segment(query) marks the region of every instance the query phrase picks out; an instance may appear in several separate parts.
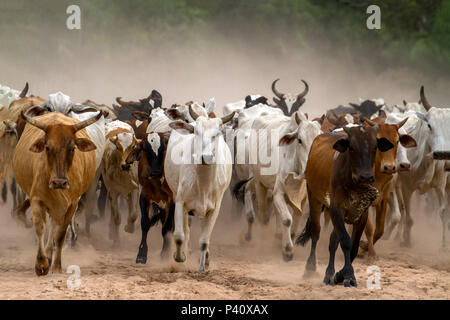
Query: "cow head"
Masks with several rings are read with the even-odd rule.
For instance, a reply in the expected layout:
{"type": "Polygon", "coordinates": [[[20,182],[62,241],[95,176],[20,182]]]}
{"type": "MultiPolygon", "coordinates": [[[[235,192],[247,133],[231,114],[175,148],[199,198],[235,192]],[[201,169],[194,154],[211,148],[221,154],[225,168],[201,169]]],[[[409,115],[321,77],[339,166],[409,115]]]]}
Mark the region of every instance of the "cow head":
{"type": "Polygon", "coordinates": [[[125,161],[134,148],[139,142],[136,138],[133,133],[129,132],[122,132],[108,139],[115,147],[114,157],[116,158],[122,170],[126,171],[130,169],[130,165],[125,161]]]}
{"type": "Polygon", "coordinates": [[[283,112],[285,115],[290,116],[292,115],[304,104],[305,100],[304,98],[309,91],[309,87],[306,81],[300,80],[304,83],[305,87],[303,92],[297,95],[280,93],[275,86],[278,80],[280,79],[276,79],[272,84],[272,90],[274,94],[275,94],[277,98],[273,98],[274,101],[283,112]]]}
{"type": "Polygon", "coordinates": [[[348,137],[336,141],[332,148],[341,153],[346,154],[349,167],[351,171],[351,176],[354,183],[363,184],[372,184],[374,181],[373,167],[377,150],[385,152],[393,148],[395,146],[385,138],[377,139],[378,126],[362,125],[364,126],[348,127],[343,128],[348,137]]]}
{"type": "Polygon", "coordinates": [[[295,155],[297,162],[297,167],[300,172],[304,172],[311,145],[315,137],[321,133],[322,133],[320,127],[319,123],[315,121],[309,121],[304,113],[300,111],[291,116],[291,120],[290,124],[288,128],[289,132],[285,134],[280,138],[279,142],[279,146],[286,146],[290,145],[295,144],[295,155]]]}
{"type": "Polygon", "coordinates": [[[197,114],[190,104],[189,109],[189,114],[195,122],[195,126],[184,122],[178,121],[170,123],[171,128],[182,134],[194,134],[194,147],[195,159],[194,163],[200,163],[204,165],[215,164],[218,144],[221,139],[225,143],[222,130],[222,126],[233,119],[235,112],[221,118],[210,118],[197,114]]]}
{"type": "Polygon", "coordinates": [[[170,132],[160,133],[151,132],[147,134],[146,138],[138,141],[126,159],[126,163],[130,165],[135,161],[141,161],[143,155],[149,167],[148,174],[148,178],[154,178],[158,179],[163,177],[164,171],[164,161],[166,150],[167,143],[170,136],[170,132]]]}
{"type": "Polygon", "coordinates": [[[84,138],[77,138],[76,133],[81,130],[94,123],[101,118],[102,114],[100,111],[98,115],[81,122],[72,125],[58,124],[45,124],[36,119],[28,117],[22,113],[22,115],[29,124],[40,129],[45,132],[44,136],[34,142],[30,148],[30,151],[37,153],[45,152],[48,167],[50,175],[49,184],[49,189],[68,189],[70,185],[67,177],[67,173],[71,166],[76,149],[82,152],[88,152],[96,149],[95,145],[91,140],[84,138]]]}
{"type": "Polygon", "coordinates": [[[349,103],[358,113],[360,117],[361,121],[362,121],[367,118],[369,118],[370,119],[372,115],[376,114],[384,105],[384,101],[374,100],[366,100],[361,103],[362,104],[349,103]]]}
{"type": "Polygon", "coordinates": [[[247,95],[245,98],[245,104],[244,109],[246,109],[259,104],[263,104],[267,105],[267,98],[263,96],[257,96],[247,95]]]}
{"type": "MultiPolygon", "coordinates": [[[[406,134],[400,134],[399,129],[407,122],[408,117],[396,124],[385,124],[386,116],[381,116],[372,120],[365,119],[366,123],[373,126],[377,125],[379,129],[377,133],[377,138],[379,142],[382,138],[393,145],[393,147],[385,152],[377,151],[375,162],[378,167],[379,172],[386,174],[393,174],[397,172],[397,162],[398,146],[399,142],[405,148],[409,148],[416,147],[417,145],[416,141],[410,136],[406,134]]],[[[403,171],[407,170],[409,167],[407,163],[404,162],[399,164],[403,171]]]]}
{"type": "Polygon", "coordinates": [[[425,121],[429,135],[429,143],[433,159],[438,160],[450,160],[450,128],[448,125],[450,118],[450,108],[437,108],[432,106],[428,101],[425,95],[423,86],[421,86],[420,93],[420,101],[427,113],[416,112],[417,116],[423,121],[425,121]]]}
{"type": "Polygon", "coordinates": [[[197,115],[212,118],[216,117],[214,113],[215,104],[215,100],[216,99],[212,98],[205,104],[200,105],[199,103],[191,101],[187,102],[183,105],[179,105],[175,104],[169,109],[165,110],[166,115],[173,120],[181,120],[189,123],[195,121],[192,117],[189,111],[189,108],[192,108],[197,115]]]}

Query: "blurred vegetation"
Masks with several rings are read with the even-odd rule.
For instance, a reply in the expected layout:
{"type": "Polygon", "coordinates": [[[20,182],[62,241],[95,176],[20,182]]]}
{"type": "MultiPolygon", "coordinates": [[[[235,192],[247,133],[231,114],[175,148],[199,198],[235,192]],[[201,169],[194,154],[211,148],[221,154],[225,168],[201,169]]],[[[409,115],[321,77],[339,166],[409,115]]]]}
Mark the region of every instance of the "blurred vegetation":
{"type": "Polygon", "coordinates": [[[238,47],[239,42],[282,58],[285,48],[310,51],[320,56],[321,52],[367,62],[367,56],[382,68],[388,68],[392,66],[414,68],[420,71],[448,76],[450,69],[450,0],[444,0],[319,0],[106,0],[81,0],[77,1],[59,0],[2,0],[0,7],[0,39],[13,46],[15,42],[28,42],[31,49],[21,53],[30,56],[30,50],[51,50],[64,42],[94,43],[105,52],[124,45],[147,46],[157,47],[177,43],[189,43],[195,49],[207,51],[213,40],[227,41],[238,47]],[[82,29],[81,36],[65,29],[66,9],[69,4],[79,4],[82,12],[82,29]],[[381,6],[381,30],[370,30],[366,29],[367,7],[372,3],[381,6]],[[54,36],[57,31],[60,36],[54,36]]]}

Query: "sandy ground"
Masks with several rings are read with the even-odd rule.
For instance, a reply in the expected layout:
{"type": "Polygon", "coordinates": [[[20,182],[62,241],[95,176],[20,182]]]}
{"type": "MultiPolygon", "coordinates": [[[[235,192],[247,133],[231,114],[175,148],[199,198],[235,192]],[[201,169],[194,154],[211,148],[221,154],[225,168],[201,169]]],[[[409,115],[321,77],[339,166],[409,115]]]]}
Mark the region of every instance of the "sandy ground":
{"type": "MultiPolygon", "coordinates": [[[[51,274],[38,278],[33,271],[36,248],[33,229],[25,229],[13,221],[9,213],[10,205],[1,205],[0,228],[0,299],[334,299],[450,299],[450,251],[440,248],[440,225],[437,216],[427,217],[417,214],[413,233],[413,247],[409,249],[402,248],[393,240],[384,240],[377,244],[379,259],[375,261],[368,261],[367,257],[358,257],[353,264],[358,284],[358,288],[345,288],[341,286],[325,286],[322,281],[328,259],[328,237],[330,230],[323,231],[318,246],[318,272],[310,278],[304,278],[304,268],[310,245],[295,248],[294,260],[288,263],[282,260],[280,242],[274,236],[275,225],[255,228],[254,236],[250,244],[242,240],[245,227],[244,217],[233,221],[229,212],[221,212],[212,236],[210,254],[211,262],[209,271],[201,274],[196,271],[199,255],[198,244],[198,222],[194,220],[191,235],[191,253],[184,268],[176,267],[171,257],[168,261],[161,261],[159,254],[162,242],[160,226],[153,228],[149,237],[149,257],[146,265],[136,265],[135,260],[140,237],[139,218],[135,234],[121,233],[121,247],[113,250],[107,231],[108,221],[102,220],[93,225],[93,236],[88,240],[80,230],[79,241],[75,248],[66,247],[63,251],[62,261],[64,270],[70,265],[79,265],[81,272],[80,289],[72,290],[67,287],[71,282],[70,274],[51,274]],[[372,265],[379,266],[381,274],[381,290],[368,289],[366,283],[369,276],[366,269],[372,265]]],[[[336,269],[340,269],[343,264],[342,252],[338,249],[336,269]]]]}

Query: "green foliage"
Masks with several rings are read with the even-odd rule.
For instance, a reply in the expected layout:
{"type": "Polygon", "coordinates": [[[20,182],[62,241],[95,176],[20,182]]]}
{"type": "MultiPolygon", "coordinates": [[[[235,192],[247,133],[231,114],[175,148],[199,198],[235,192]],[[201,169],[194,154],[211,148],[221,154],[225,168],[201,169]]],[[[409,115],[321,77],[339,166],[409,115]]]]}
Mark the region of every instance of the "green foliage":
{"type": "MultiPolygon", "coordinates": [[[[304,50],[332,53],[341,56],[348,56],[354,59],[369,57],[383,67],[387,68],[392,65],[413,66],[424,72],[433,71],[447,75],[450,68],[450,1],[445,0],[283,0],[97,0],[81,0],[76,2],[82,8],[83,20],[83,32],[81,42],[94,42],[106,50],[113,50],[118,44],[123,43],[139,46],[162,45],[175,42],[188,43],[199,50],[207,48],[211,38],[228,41],[242,41],[252,46],[263,48],[273,54],[281,54],[283,45],[304,50]],[[366,25],[366,7],[372,3],[381,7],[382,30],[367,30],[366,25]]],[[[74,41],[74,36],[62,28],[58,29],[63,39],[49,39],[46,35],[58,26],[64,26],[66,17],[65,10],[74,1],[64,0],[3,0],[0,5],[1,39],[8,39],[9,43],[28,41],[35,47],[45,39],[47,47],[55,49],[64,41],[74,41]]]]}

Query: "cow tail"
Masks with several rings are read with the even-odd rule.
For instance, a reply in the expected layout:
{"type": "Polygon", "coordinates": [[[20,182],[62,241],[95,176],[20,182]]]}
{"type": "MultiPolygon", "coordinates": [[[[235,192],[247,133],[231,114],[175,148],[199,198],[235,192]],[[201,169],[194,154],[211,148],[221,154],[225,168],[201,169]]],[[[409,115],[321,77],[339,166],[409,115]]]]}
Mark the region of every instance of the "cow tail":
{"type": "Polygon", "coordinates": [[[297,245],[305,246],[307,242],[311,239],[311,219],[312,218],[308,217],[305,227],[300,235],[297,237],[296,242],[297,245]]]}
{"type": "Polygon", "coordinates": [[[253,179],[253,177],[249,178],[250,179],[239,181],[233,188],[232,193],[233,197],[239,201],[244,202],[244,193],[243,189],[241,192],[241,188],[248,182],[252,179],[253,179]]]}
{"type": "Polygon", "coordinates": [[[104,217],[105,213],[105,209],[107,200],[107,190],[104,182],[102,176],[99,181],[101,183],[100,192],[99,196],[97,200],[97,207],[99,212],[99,216],[102,217],[104,217]]]}
{"type": "Polygon", "coordinates": [[[161,220],[162,221],[164,220],[165,214],[164,210],[160,208],[154,203],[152,203],[152,215],[150,218],[150,227],[154,226],[157,222],[161,220]]]}

